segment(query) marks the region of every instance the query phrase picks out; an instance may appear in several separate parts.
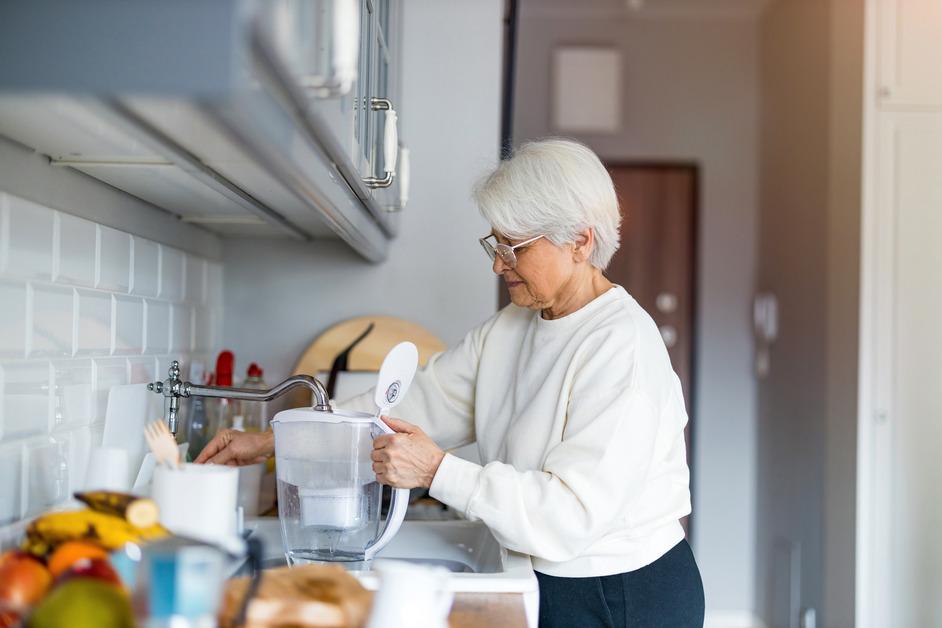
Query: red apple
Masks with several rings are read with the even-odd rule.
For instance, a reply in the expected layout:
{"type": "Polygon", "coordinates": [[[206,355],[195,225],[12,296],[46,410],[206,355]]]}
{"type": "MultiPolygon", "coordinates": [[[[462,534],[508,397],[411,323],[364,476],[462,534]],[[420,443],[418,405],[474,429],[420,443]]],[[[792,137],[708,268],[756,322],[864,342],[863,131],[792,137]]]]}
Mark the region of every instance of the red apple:
{"type": "Polygon", "coordinates": [[[28,553],[10,556],[5,555],[0,565],[0,607],[18,610],[27,608],[40,600],[52,584],[52,576],[46,567],[28,553]]]}
{"type": "Polygon", "coordinates": [[[27,551],[19,549],[12,549],[0,554],[0,569],[8,562],[24,559],[31,559],[40,563],[43,562],[41,558],[27,551]]]}
{"type": "Polygon", "coordinates": [[[113,584],[118,586],[122,586],[122,582],[118,574],[106,559],[80,559],[73,564],[70,569],[61,574],[56,581],[57,585],[69,580],[76,578],[92,578],[113,584]]]}
{"type": "Polygon", "coordinates": [[[21,624],[21,618],[20,614],[12,610],[6,610],[0,609],[0,628],[18,628],[21,624]]]}

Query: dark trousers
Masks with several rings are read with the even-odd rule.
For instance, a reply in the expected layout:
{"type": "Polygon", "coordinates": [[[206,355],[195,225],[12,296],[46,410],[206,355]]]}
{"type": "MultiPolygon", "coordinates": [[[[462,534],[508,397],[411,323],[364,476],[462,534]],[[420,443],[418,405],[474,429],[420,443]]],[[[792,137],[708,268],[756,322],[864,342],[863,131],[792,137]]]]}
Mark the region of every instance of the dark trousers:
{"type": "Polygon", "coordinates": [[[692,552],[686,540],[682,540],[658,560],[638,570],[609,576],[578,578],[556,577],[537,572],[540,593],[539,628],[703,628],[705,605],[701,577],[692,552]]]}

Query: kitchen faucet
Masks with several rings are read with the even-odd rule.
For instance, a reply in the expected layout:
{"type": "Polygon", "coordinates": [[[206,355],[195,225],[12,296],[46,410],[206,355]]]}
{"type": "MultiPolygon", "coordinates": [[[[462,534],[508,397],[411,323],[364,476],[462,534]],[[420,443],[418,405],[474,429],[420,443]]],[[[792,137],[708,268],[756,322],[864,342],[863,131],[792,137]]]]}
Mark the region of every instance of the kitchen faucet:
{"type": "Polygon", "coordinates": [[[315,410],[327,412],[332,412],[329,398],[325,388],[316,378],[306,375],[293,376],[267,390],[199,385],[180,380],[180,366],[178,361],[173,360],[168,370],[168,380],[148,383],[148,390],[165,396],[165,411],[169,429],[175,435],[177,430],[177,415],[181,397],[195,396],[256,401],[267,401],[279,396],[295,386],[307,386],[313,393],[316,400],[315,410]]]}

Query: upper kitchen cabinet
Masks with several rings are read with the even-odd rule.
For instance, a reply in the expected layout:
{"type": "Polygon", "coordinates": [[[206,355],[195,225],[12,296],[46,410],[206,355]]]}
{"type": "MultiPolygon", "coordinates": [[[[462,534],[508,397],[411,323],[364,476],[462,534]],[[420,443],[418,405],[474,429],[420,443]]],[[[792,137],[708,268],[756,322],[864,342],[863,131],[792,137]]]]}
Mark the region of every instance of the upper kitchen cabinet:
{"type": "Polygon", "coordinates": [[[917,0],[882,0],[876,3],[876,9],[879,13],[875,22],[879,27],[877,52],[878,58],[878,86],[880,90],[880,102],[882,106],[894,108],[942,108],[942,72],[939,65],[942,60],[942,2],[917,0]]]}
{"type": "Polygon", "coordinates": [[[79,4],[69,0],[34,0],[6,5],[0,27],[0,133],[49,157],[52,165],[74,168],[222,235],[281,235],[303,239],[340,238],[370,261],[384,260],[408,194],[408,153],[398,135],[399,63],[401,0],[96,0],[79,4]]]}

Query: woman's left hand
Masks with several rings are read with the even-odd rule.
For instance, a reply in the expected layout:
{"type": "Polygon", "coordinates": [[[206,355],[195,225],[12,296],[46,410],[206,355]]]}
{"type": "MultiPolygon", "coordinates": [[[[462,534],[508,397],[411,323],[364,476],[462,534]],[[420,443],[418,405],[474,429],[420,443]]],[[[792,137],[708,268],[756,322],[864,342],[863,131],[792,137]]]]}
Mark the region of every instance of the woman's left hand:
{"type": "Polygon", "coordinates": [[[383,415],[382,419],[396,434],[383,434],[373,439],[372,468],[379,482],[397,488],[429,488],[445,453],[418,427],[405,421],[383,415]]]}

